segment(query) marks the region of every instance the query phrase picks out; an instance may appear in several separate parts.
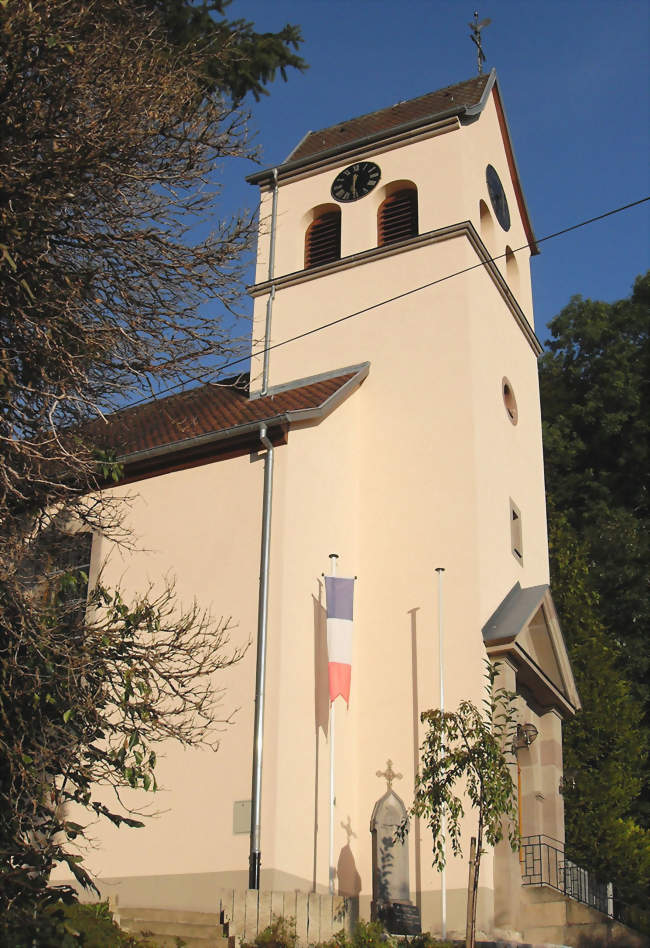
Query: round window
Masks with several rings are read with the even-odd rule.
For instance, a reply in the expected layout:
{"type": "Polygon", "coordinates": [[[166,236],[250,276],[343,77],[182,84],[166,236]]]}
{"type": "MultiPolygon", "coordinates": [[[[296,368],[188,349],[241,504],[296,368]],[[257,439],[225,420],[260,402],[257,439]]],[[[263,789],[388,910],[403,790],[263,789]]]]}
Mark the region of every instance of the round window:
{"type": "Polygon", "coordinates": [[[509,418],[512,424],[516,426],[518,419],[518,412],[516,400],[512,386],[508,379],[505,376],[502,381],[502,392],[504,404],[509,418]]]}

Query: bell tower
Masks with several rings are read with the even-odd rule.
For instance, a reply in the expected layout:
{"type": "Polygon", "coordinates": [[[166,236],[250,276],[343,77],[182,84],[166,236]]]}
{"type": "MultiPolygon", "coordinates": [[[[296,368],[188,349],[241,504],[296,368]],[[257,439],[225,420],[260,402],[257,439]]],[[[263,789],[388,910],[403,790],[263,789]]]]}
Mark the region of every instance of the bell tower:
{"type": "MultiPolygon", "coordinates": [[[[247,180],[261,187],[260,230],[255,288],[254,339],[274,348],[268,354],[268,384],[272,385],[369,358],[369,349],[384,340],[394,354],[395,338],[403,352],[411,345],[413,368],[424,353],[422,336],[431,320],[424,315],[447,298],[473,306],[470,287],[479,285],[470,267],[483,270],[506,309],[536,355],[540,348],[534,336],[528,260],[537,250],[519,180],[496,77],[494,72],[305,136],[281,166],[254,174],[247,180]],[[421,327],[408,340],[401,328],[407,310],[422,312],[421,327]],[[359,311],[367,311],[328,330],[319,328],[359,311]],[[284,345],[286,340],[315,329],[315,336],[284,345]]],[[[253,359],[251,391],[262,386],[263,356],[253,359]]],[[[459,314],[447,313],[458,323],[459,314]]]]}
{"type": "MultiPolygon", "coordinates": [[[[261,188],[260,231],[254,300],[253,350],[268,349],[251,364],[251,396],[261,392],[265,376],[270,388],[368,361],[371,371],[360,395],[367,432],[377,437],[376,457],[383,457],[388,440],[391,453],[404,459],[397,481],[389,481],[386,464],[371,465],[361,493],[378,481],[393,496],[410,486],[408,496],[420,498],[429,514],[416,528],[429,530],[440,564],[452,553],[478,572],[472,586],[486,620],[515,581],[548,582],[545,510],[537,358],[542,349],[534,333],[529,258],[538,252],[525,203],[495,71],[305,136],[280,167],[259,172],[247,179],[261,188]]],[[[386,536],[387,562],[396,536],[386,536]]],[[[409,545],[408,532],[398,541],[409,545]]]]}
{"type": "MultiPolygon", "coordinates": [[[[371,818],[376,764],[390,757],[405,774],[405,801],[408,805],[422,739],[419,711],[438,706],[441,688],[435,673],[439,633],[433,611],[435,566],[445,569],[445,706],[451,710],[467,697],[479,705],[484,695],[486,656],[502,646],[501,625],[530,601],[540,609],[549,581],[537,359],[542,349],[534,331],[529,258],[538,252],[524,199],[495,72],[306,135],[282,164],[247,179],[261,188],[260,231],[255,285],[251,398],[272,394],[299,380],[318,380],[364,364],[368,377],[342,411],[316,434],[305,429],[285,456],[286,503],[293,508],[283,527],[283,578],[309,568],[303,545],[315,559],[335,548],[357,575],[352,698],[341,728],[345,734],[336,798],[357,832],[371,818]],[[337,501],[329,488],[335,480],[346,501],[337,501]]],[[[424,925],[440,931],[440,878],[431,868],[430,849],[422,827],[410,848],[411,872],[424,925]]],[[[517,882],[519,863],[504,870],[486,860],[480,885],[479,928],[516,928],[516,921],[497,906],[519,904],[510,891],[497,899],[497,875],[517,882]]],[[[461,931],[466,885],[466,863],[449,855],[446,886],[461,931]]],[[[370,846],[359,852],[362,913],[370,911],[370,846]]],[[[509,664],[510,686],[518,687],[519,656],[509,664]]],[[[290,655],[297,643],[277,613],[290,655]]],[[[298,581],[287,582],[279,601],[289,601],[298,581]]],[[[286,721],[292,721],[292,704],[286,699],[286,721]]],[[[561,813],[551,828],[561,834],[561,813]]],[[[278,731],[279,749],[287,737],[278,731]]]]}

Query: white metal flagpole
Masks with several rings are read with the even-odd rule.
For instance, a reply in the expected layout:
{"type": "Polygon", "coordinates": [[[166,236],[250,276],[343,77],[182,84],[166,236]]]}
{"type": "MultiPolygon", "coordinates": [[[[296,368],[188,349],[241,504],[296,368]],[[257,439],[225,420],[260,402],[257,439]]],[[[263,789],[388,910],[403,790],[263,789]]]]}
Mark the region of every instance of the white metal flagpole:
{"type": "MultiPolygon", "coordinates": [[[[334,818],[335,796],[335,715],[334,702],[330,700],[329,734],[330,752],[330,809],[329,832],[329,891],[333,896],[334,892],[335,871],[334,864],[334,818]]],[[[331,575],[335,577],[338,557],[338,554],[333,553],[329,555],[331,566],[331,575]]]]}
{"type": "MultiPolygon", "coordinates": [[[[444,650],[443,627],[443,608],[442,575],[445,570],[442,566],[435,569],[438,575],[438,621],[439,643],[439,677],[440,699],[440,712],[444,713],[445,702],[444,687],[444,650]]],[[[446,937],[446,870],[444,864],[441,873],[441,936],[444,941],[446,937]]],[[[441,826],[443,853],[446,859],[446,813],[443,807],[441,826]]],[[[441,753],[444,753],[444,736],[441,745],[441,753]]]]}

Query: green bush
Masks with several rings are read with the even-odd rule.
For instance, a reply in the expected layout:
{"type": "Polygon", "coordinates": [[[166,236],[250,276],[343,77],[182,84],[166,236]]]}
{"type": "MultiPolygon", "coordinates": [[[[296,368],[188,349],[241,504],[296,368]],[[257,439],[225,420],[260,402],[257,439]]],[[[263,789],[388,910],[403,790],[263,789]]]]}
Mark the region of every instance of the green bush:
{"type": "Polygon", "coordinates": [[[331,940],[319,944],[316,948],[384,948],[394,940],[388,935],[380,922],[373,922],[357,921],[350,937],[343,929],[335,934],[331,940]]]}
{"type": "Polygon", "coordinates": [[[73,903],[67,906],[60,902],[52,911],[55,927],[50,937],[41,943],[37,942],[38,948],[103,948],[156,948],[155,942],[140,938],[121,930],[114,921],[107,902],[92,904],[73,903]]]}
{"type": "Polygon", "coordinates": [[[460,945],[464,946],[464,942],[452,941],[447,940],[441,941],[433,937],[429,932],[426,932],[409,938],[408,944],[409,948],[459,948],[460,945]]]}
{"type": "MultiPolygon", "coordinates": [[[[395,948],[398,944],[410,948],[458,948],[459,943],[447,941],[442,942],[435,939],[428,933],[414,936],[406,940],[401,937],[388,934],[381,922],[372,922],[358,921],[350,935],[342,929],[329,940],[317,944],[313,948],[395,948]]],[[[252,943],[242,945],[242,948],[296,948],[297,940],[295,922],[292,918],[284,919],[275,917],[272,923],[259,933],[252,943]]]]}
{"type": "Polygon", "coordinates": [[[286,948],[296,948],[297,940],[295,921],[292,917],[284,918],[274,916],[271,924],[261,931],[258,934],[252,943],[243,943],[242,948],[286,948]]]}

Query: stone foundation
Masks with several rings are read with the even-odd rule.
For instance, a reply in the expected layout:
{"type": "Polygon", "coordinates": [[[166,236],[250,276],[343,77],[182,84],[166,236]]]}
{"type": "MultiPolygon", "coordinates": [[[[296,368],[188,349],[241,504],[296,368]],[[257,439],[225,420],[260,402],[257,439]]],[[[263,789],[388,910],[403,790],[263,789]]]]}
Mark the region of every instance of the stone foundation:
{"type": "Polygon", "coordinates": [[[528,942],[567,946],[571,948],[650,948],[650,939],[590,907],[574,900],[547,886],[524,886],[521,890],[521,916],[524,940],[528,942]]]}

